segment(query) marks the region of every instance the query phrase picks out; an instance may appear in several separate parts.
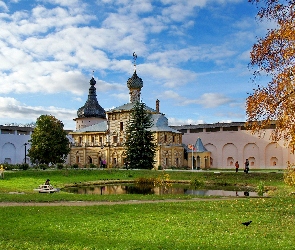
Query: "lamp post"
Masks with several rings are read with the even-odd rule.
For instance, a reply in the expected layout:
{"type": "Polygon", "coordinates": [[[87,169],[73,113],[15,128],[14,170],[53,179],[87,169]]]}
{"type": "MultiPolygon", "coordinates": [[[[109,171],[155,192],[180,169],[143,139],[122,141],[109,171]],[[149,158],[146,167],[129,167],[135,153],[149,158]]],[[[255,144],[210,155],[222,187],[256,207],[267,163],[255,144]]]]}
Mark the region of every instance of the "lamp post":
{"type": "Polygon", "coordinates": [[[26,147],[28,144],[29,143],[24,143],[25,149],[25,163],[26,165],[26,160],[27,152],[26,147]]]}

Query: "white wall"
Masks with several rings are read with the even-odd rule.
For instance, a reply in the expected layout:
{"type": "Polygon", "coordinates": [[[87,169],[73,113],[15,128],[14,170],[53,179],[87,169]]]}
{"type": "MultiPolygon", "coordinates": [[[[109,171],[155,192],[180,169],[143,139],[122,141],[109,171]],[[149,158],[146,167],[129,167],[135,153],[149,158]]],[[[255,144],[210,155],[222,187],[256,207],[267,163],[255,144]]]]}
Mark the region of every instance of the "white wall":
{"type": "Polygon", "coordinates": [[[248,130],[230,131],[204,132],[196,133],[190,133],[189,129],[183,136],[183,144],[194,144],[199,137],[208,151],[211,151],[211,157],[213,163],[211,167],[216,168],[234,168],[234,166],[229,166],[228,159],[232,158],[234,162],[239,160],[240,168],[244,168],[244,163],[247,158],[250,160],[250,169],[265,169],[263,168],[272,169],[286,169],[288,161],[295,162],[295,157],[288,148],[285,147],[284,142],[275,143],[269,140],[271,131],[270,129],[266,130],[263,137],[261,138],[257,135],[252,135],[248,130]]]}
{"type": "MultiPolygon", "coordinates": [[[[30,135],[26,135],[6,134],[0,134],[0,163],[2,163],[6,162],[12,164],[21,164],[25,162],[25,148],[24,143],[28,143],[29,138],[30,140],[30,135]]],[[[26,145],[26,150],[30,149],[30,145],[26,145]]],[[[27,156],[27,162],[29,165],[29,159],[27,156]]]]}

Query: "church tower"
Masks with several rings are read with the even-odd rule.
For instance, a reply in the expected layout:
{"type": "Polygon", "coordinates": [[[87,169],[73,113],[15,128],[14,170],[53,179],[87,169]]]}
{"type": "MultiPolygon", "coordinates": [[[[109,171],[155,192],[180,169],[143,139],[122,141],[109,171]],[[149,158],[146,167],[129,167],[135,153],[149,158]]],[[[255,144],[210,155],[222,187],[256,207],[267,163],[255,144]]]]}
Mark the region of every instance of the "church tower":
{"type": "Polygon", "coordinates": [[[77,114],[77,118],[73,120],[76,121],[76,130],[78,130],[82,128],[90,126],[103,121],[106,121],[106,115],[105,111],[99,104],[97,100],[96,90],[95,86],[96,82],[94,78],[92,77],[90,81],[90,86],[89,91],[88,98],[85,104],[85,105],[78,109],[77,114]]]}
{"type": "Polygon", "coordinates": [[[140,102],[140,100],[141,88],[143,87],[143,83],[142,79],[137,76],[136,69],[136,62],[137,56],[134,51],[133,55],[134,71],[134,72],[131,78],[128,79],[127,84],[128,89],[129,87],[130,103],[133,103],[140,102]]]}

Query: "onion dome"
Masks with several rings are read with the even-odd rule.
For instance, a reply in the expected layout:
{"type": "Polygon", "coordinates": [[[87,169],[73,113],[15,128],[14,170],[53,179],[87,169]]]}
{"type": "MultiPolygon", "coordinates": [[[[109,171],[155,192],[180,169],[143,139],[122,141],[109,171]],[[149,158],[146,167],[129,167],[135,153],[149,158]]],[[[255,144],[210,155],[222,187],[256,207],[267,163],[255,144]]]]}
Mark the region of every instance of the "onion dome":
{"type": "Polygon", "coordinates": [[[143,83],[142,79],[137,76],[136,71],[135,69],[134,73],[131,78],[128,79],[127,83],[127,87],[130,89],[141,89],[143,87],[143,83]]]}
{"type": "Polygon", "coordinates": [[[129,89],[130,101],[131,103],[135,103],[140,101],[141,88],[143,87],[143,83],[142,79],[138,77],[135,69],[134,73],[131,78],[129,78],[127,82],[127,86],[129,89]]]}
{"type": "Polygon", "coordinates": [[[97,100],[96,89],[94,85],[96,84],[96,82],[94,78],[92,77],[90,81],[90,85],[88,98],[85,104],[85,105],[78,109],[77,114],[78,118],[87,117],[91,117],[106,118],[106,114],[104,109],[100,106],[97,100]]]}

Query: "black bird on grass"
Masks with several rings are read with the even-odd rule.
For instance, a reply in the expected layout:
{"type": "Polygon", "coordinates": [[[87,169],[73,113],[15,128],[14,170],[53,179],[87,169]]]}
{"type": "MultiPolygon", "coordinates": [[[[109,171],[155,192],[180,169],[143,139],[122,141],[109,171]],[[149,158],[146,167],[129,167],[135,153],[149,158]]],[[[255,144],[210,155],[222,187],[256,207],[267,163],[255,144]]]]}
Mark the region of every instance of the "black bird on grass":
{"type": "Polygon", "coordinates": [[[249,222],[243,222],[242,224],[246,226],[249,226],[252,221],[247,221],[249,222]]]}

